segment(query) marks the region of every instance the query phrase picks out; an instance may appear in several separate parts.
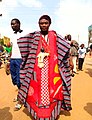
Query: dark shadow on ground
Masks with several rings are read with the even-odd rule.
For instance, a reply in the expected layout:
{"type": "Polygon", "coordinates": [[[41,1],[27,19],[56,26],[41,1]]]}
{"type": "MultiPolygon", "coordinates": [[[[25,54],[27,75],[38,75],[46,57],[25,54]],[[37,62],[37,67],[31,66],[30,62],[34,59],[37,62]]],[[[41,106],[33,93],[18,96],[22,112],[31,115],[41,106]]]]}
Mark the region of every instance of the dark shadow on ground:
{"type": "Polygon", "coordinates": [[[33,118],[30,113],[29,113],[27,108],[24,108],[23,111],[26,115],[30,117],[30,119],[34,120],[33,119],[33,118]]]}
{"type": "Polygon", "coordinates": [[[71,116],[71,113],[68,111],[64,111],[66,110],[62,111],[61,110],[60,115],[71,116]]]}
{"type": "Polygon", "coordinates": [[[87,103],[85,107],[84,105],[84,110],[87,112],[91,115],[92,115],[92,103],[87,103]]]}
{"type": "Polygon", "coordinates": [[[2,109],[0,109],[0,120],[12,120],[13,117],[11,113],[9,112],[10,108],[11,107],[6,107],[2,109]]]}
{"type": "Polygon", "coordinates": [[[88,68],[87,68],[85,72],[85,73],[89,74],[90,77],[92,77],[92,69],[88,68]]]}

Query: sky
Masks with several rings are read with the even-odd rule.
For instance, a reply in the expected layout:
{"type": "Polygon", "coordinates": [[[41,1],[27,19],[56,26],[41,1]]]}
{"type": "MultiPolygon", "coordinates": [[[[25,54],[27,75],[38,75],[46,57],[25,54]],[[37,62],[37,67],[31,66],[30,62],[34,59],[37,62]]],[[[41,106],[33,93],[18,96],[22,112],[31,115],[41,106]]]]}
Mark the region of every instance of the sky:
{"type": "Polygon", "coordinates": [[[1,35],[6,35],[7,37],[10,33],[11,29],[10,23],[13,18],[18,18],[21,22],[21,28],[23,29],[28,33],[39,30],[38,19],[39,21],[40,16],[44,14],[48,14],[51,17],[52,21],[50,28],[51,29],[55,30],[56,32],[64,37],[67,34],[71,34],[73,40],[76,40],[80,43],[78,44],[84,43],[87,47],[88,41],[88,28],[92,23],[92,14],[91,16],[92,8],[92,0],[2,0],[2,2],[0,2],[0,15],[2,12],[2,17],[0,17],[0,31],[1,35]]]}

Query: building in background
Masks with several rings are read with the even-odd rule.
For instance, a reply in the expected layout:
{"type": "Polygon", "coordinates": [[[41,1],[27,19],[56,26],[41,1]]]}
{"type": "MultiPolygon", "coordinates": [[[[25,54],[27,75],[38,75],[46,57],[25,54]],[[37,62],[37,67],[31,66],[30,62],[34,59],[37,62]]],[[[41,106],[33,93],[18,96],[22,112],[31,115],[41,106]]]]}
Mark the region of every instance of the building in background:
{"type": "Polygon", "coordinates": [[[92,26],[91,24],[88,28],[88,48],[92,43],[92,26]]]}

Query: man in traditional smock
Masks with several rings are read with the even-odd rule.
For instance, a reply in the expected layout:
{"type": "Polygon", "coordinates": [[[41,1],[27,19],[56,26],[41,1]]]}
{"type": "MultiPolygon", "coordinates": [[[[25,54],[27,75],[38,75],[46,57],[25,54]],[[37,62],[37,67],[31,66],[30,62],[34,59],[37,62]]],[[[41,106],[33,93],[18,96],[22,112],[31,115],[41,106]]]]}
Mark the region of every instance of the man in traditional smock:
{"type": "Polygon", "coordinates": [[[22,102],[28,109],[31,115],[37,120],[55,120],[60,113],[61,109],[67,110],[71,110],[70,93],[71,95],[71,80],[69,64],[69,53],[70,45],[63,38],[54,31],[50,31],[49,28],[51,23],[51,19],[48,15],[45,15],[41,16],[38,23],[39,23],[40,31],[36,31],[18,39],[18,43],[20,50],[22,58],[22,63],[20,72],[20,76],[21,86],[18,95],[18,100],[22,102]]]}

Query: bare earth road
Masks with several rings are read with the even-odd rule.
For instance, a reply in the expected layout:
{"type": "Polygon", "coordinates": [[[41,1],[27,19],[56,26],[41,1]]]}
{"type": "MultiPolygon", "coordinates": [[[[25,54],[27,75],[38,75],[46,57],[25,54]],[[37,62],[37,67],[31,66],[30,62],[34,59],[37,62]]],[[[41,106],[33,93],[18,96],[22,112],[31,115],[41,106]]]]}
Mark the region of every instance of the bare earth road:
{"type": "MultiPolygon", "coordinates": [[[[69,112],[61,112],[60,116],[58,120],[92,120],[92,58],[86,57],[83,69],[83,71],[79,71],[73,79],[72,77],[72,97],[71,95],[72,103],[72,107],[73,109],[69,112]]],[[[11,75],[7,76],[4,69],[4,65],[3,68],[0,69],[0,120],[32,120],[32,119],[26,108],[22,107],[22,109],[18,111],[14,111],[14,107],[15,103],[14,104],[13,99],[17,94],[17,88],[14,86],[12,84],[10,76],[11,75]]]]}

